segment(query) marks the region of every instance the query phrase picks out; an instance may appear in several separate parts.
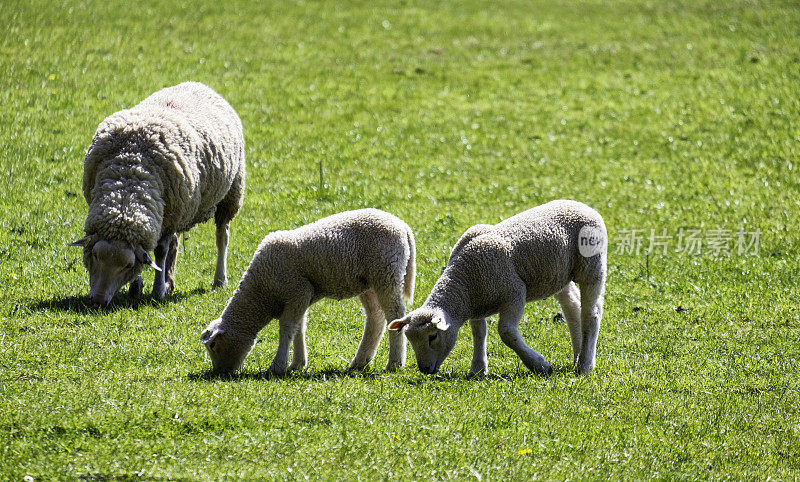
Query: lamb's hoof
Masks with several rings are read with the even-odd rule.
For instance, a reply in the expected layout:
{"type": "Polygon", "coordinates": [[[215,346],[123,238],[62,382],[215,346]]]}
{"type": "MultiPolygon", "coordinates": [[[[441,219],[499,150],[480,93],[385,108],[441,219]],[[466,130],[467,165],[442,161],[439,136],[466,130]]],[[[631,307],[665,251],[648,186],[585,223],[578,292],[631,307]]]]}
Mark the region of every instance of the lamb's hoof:
{"type": "Polygon", "coordinates": [[[168,295],[173,293],[175,288],[175,282],[173,281],[166,281],[165,286],[165,293],[168,295]]]}
{"type": "Polygon", "coordinates": [[[304,370],[307,366],[307,362],[303,362],[301,363],[296,363],[298,364],[293,363],[290,365],[288,371],[291,372],[300,371],[304,370]]]}
{"type": "Polygon", "coordinates": [[[553,374],[552,373],[552,368],[549,362],[545,361],[534,371],[538,374],[542,376],[548,377],[553,374]]]}
{"type": "Polygon", "coordinates": [[[227,280],[228,279],[225,278],[221,279],[215,279],[212,285],[212,289],[224,288],[227,284],[227,280]]]}
{"type": "Polygon", "coordinates": [[[389,361],[385,367],[385,371],[390,372],[395,372],[399,371],[403,368],[404,364],[404,363],[400,362],[397,362],[389,361]]]}

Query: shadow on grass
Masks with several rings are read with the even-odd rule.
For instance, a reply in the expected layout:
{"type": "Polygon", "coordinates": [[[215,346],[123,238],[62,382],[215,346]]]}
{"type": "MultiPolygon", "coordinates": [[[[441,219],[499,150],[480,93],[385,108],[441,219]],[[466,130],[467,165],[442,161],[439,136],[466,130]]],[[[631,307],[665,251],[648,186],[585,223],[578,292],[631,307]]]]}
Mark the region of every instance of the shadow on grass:
{"type": "Polygon", "coordinates": [[[234,382],[246,380],[307,380],[323,382],[336,379],[345,378],[355,378],[367,380],[376,379],[389,373],[381,370],[374,370],[369,368],[365,370],[353,370],[346,368],[327,367],[321,370],[305,370],[288,374],[282,376],[274,374],[268,370],[264,370],[256,372],[241,372],[233,374],[215,374],[211,369],[197,373],[189,373],[188,378],[192,381],[227,381],[234,382]]]}
{"type": "Polygon", "coordinates": [[[180,302],[191,297],[209,292],[207,288],[197,288],[187,292],[179,292],[170,294],[163,300],[159,300],[146,296],[139,298],[134,298],[122,293],[115,295],[108,307],[103,308],[92,305],[89,301],[88,295],[55,296],[49,299],[34,301],[27,305],[27,309],[34,312],[48,310],[81,314],[96,314],[119,309],[130,309],[137,310],[142,307],[157,306],[180,302]]]}
{"type": "MultiPolygon", "coordinates": [[[[306,380],[324,382],[344,378],[350,378],[372,380],[395,374],[378,369],[354,370],[346,368],[327,367],[321,370],[305,370],[281,376],[276,375],[267,370],[255,372],[244,372],[233,374],[215,374],[211,369],[201,372],[188,374],[189,380],[197,382],[208,382],[212,381],[235,382],[250,380],[306,380]]],[[[448,372],[431,375],[426,375],[417,371],[415,367],[411,368],[407,367],[396,375],[402,376],[410,373],[413,377],[404,381],[413,386],[419,386],[430,383],[442,382],[443,383],[488,380],[502,380],[506,381],[528,379],[538,379],[545,380],[558,377],[578,377],[572,365],[563,366],[553,366],[553,373],[548,376],[543,376],[522,368],[514,372],[506,373],[490,373],[485,376],[470,376],[466,371],[457,373],[453,372],[448,372]]]]}

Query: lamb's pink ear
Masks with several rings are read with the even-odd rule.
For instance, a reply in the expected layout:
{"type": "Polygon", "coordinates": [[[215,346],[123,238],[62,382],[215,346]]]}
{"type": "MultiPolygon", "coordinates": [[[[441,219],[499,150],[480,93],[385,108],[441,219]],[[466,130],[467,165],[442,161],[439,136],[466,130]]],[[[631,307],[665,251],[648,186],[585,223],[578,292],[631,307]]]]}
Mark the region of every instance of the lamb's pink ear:
{"type": "Polygon", "coordinates": [[[446,331],[451,325],[446,321],[444,317],[440,315],[437,315],[432,318],[431,323],[436,328],[441,331],[446,331]]]}
{"type": "Polygon", "coordinates": [[[77,246],[82,247],[86,246],[89,242],[91,238],[88,234],[87,235],[80,239],[67,244],[69,246],[77,246]]]}
{"type": "Polygon", "coordinates": [[[406,315],[406,316],[400,319],[395,320],[389,323],[388,328],[390,330],[396,331],[400,331],[406,326],[410,323],[410,315],[406,315]]]}
{"type": "Polygon", "coordinates": [[[160,267],[153,261],[148,252],[144,250],[141,246],[138,246],[134,249],[134,253],[138,262],[151,267],[157,271],[162,271],[160,267]]]}

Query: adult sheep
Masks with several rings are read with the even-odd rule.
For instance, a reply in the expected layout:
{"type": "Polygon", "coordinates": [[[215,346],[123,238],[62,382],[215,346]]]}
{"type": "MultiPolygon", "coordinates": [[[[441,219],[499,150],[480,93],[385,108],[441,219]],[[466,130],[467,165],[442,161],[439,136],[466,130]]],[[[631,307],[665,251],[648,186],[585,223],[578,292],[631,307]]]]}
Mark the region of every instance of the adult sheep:
{"type": "Polygon", "coordinates": [[[232,107],[211,88],[196,82],[186,82],[154,93],[132,108],[113,113],[100,124],[84,160],[83,192],[89,207],[83,238],[70,244],[83,247],[83,260],[90,277],[90,299],[93,304],[107,306],[117,291],[128,282],[132,296],[141,296],[143,287],[141,272],[144,264],[156,269],[152,295],[160,299],[173,290],[179,233],[214,216],[216,227],[217,262],[213,285],[218,288],[227,282],[226,264],[230,222],[242,206],[245,184],[244,140],[241,121],[232,107]],[[154,250],[155,262],[148,254],[154,250]]]}
{"type": "MultiPolygon", "coordinates": [[[[415,268],[415,244],[412,231],[407,224],[395,216],[377,209],[362,209],[335,214],[294,230],[273,232],[266,236],[258,248],[238,287],[219,318],[210,323],[201,338],[211,358],[213,369],[218,374],[231,373],[238,369],[254,345],[259,331],[272,319],[279,319],[279,346],[269,371],[279,375],[286,374],[290,344],[293,355],[287,371],[300,370],[307,365],[307,353],[305,339],[307,309],[321,298],[342,299],[359,296],[366,316],[363,336],[350,367],[354,369],[364,368],[373,360],[388,321],[405,315],[404,298],[408,303],[413,299],[415,268]]],[[[406,357],[406,340],[399,332],[391,332],[389,339],[389,355],[386,370],[396,370],[404,365],[406,357]]]]}
{"type": "Polygon", "coordinates": [[[573,350],[573,361],[579,374],[587,374],[594,368],[596,346],[602,315],[606,268],[607,235],[603,220],[597,212],[584,204],[575,201],[559,200],[536,207],[511,217],[495,225],[476,225],[467,230],[453,248],[446,268],[423,305],[403,318],[392,321],[389,326],[390,330],[403,331],[414,348],[419,369],[425,373],[436,373],[443,361],[454,347],[460,327],[469,319],[474,339],[473,357],[469,375],[487,373],[486,339],[487,333],[486,317],[499,312],[498,330],[503,342],[515,351],[528,369],[540,374],[551,374],[551,367],[544,357],[526,344],[518,328],[527,302],[554,296],[561,306],[569,328],[573,350]]]}

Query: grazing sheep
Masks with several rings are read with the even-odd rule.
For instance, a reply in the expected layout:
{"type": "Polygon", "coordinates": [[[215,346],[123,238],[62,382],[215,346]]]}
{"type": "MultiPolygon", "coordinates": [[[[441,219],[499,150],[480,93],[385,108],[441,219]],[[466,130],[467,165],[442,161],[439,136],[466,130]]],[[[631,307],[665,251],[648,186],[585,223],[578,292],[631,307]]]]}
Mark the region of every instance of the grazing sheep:
{"type": "MultiPolygon", "coordinates": [[[[291,231],[277,231],[266,236],[258,248],[237,289],[219,318],[213,321],[202,334],[202,340],[210,355],[214,371],[218,373],[229,373],[237,370],[254,345],[257,333],[272,319],[279,319],[279,346],[269,371],[282,376],[287,370],[289,345],[293,343],[293,355],[289,370],[303,369],[308,362],[305,342],[306,314],[309,306],[322,298],[344,299],[359,295],[366,317],[363,336],[350,368],[360,369],[368,365],[374,357],[388,321],[405,315],[404,297],[409,303],[413,298],[415,265],[415,245],[413,233],[406,223],[391,214],[375,209],[363,209],[336,214],[291,231]]],[[[400,332],[391,332],[389,340],[389,357],[386,370],[395,370],[405,365],[406,341],[400,332]]]]}
{"type": "Polygon", "coordinates": [[[226,266],[229,224],[242,206],[245,183],[244,141],[241,121],[231,106],[211,88],[196,82],[188,82],[156,92],[132,108],[112,114],[99,125],[85,159],[83,189],[89,210],[85,225],[86,236],[70,245],[84,247],[83,260],[90,276],[90,301],[106,307],[123,284],[130,283],[130,293],[137,296],[142,294],[141,271],[144,264],[156,269],[152,295],[160,299],[174,289],[174,276],[179,234],[214,215],[216,227],[217,262],[214,280],[215,288],[226,284],[226,266]],[[148,255],[154,249],[155,263],[148,255]]]}
{"type": "Polygon", "coordinates": [[[574,366],[580,374],[590,373],[595,364],[595,353],[602,313],[606,266],[607,237],[604,223],[598,212],[576,201],[558,200],[525,211],[495,225],[477,225],[468,229],[453,248],[447,266],[424,304],[401,319],[391,321],[389,330],[405,332],[415,352],[419,368],[423,373],[435,373],[454,346],[460,327],[469,319],[474,339],[473,358],[469,374],[487,374],[486,333],[486,317],[499,312],[498,330],[503,342],[514,350],[530,370],[542,374],[551,374],[551,367],[544,357],[526,344],[518,328],[527,302],[555,296],[563,310],[571,334],[574,366]]]}

